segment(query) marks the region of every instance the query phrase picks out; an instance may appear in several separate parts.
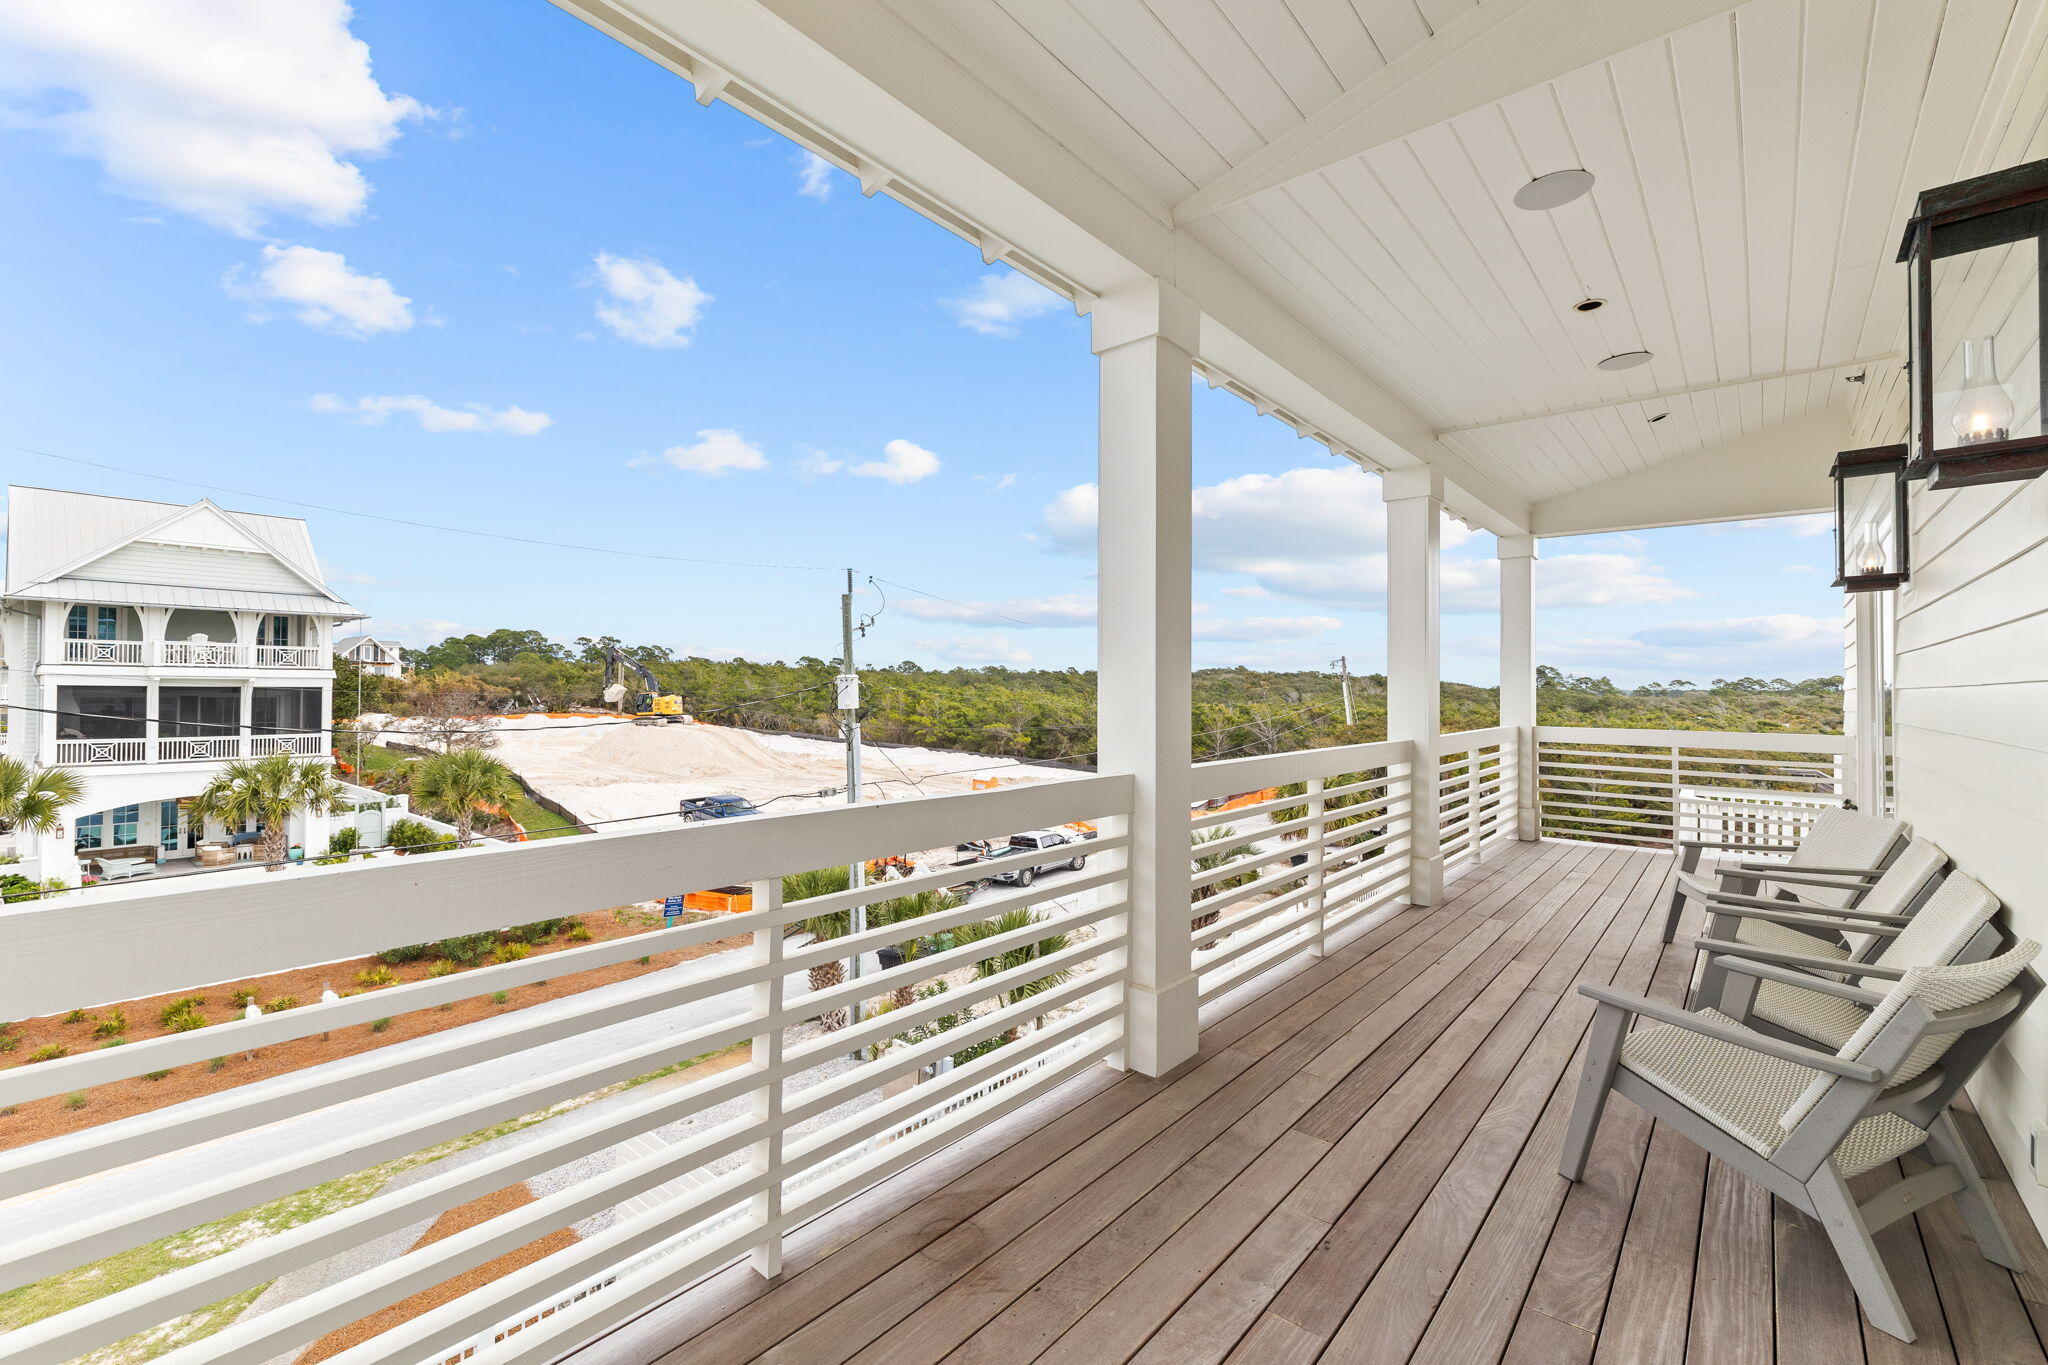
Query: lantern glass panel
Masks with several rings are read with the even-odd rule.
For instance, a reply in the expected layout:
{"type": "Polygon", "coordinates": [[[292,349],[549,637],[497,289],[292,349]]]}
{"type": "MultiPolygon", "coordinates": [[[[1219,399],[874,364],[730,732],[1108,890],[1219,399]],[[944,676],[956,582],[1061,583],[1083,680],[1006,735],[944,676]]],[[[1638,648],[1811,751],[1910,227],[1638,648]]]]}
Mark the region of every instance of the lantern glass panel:
{"type": "Polygon", "coordinates": [[[2042,239],[2048,228],[2048,207],[2039,204],[1990,213],[1933,231],[1928,279],[1931,286],[1929,357],[1934,378],[1931,417],[1921,454],[1957,454],[2015,439],[2040,438],[2042,431],[2043,356],[2042,351],[2042,239]]]}
{"type": "Polygon", "coordinates": [[[1899,551],[1896,515],[1896,475],[1889,472],[1879,475],[1845,478],[1841,486],[1842,506],[1840,533],[1844,539],[1842,547],[1842,571],[1846,578],[1899,573],[1903,567],[1899,551]]]}

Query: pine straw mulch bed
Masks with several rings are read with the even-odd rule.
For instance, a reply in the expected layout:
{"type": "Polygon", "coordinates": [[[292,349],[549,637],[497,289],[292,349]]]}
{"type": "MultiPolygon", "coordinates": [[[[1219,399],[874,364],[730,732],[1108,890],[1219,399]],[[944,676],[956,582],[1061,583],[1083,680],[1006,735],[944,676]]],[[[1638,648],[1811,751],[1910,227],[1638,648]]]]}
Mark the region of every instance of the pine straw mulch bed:
{"type": "MultiPolygon", "coordinates": [[[[653,954],[644,964],[634,960],[507,989],[505,1004],[496,1003],[491,992],[443,1006],[394,1015],[382,1030],[360,1024],[203,1062],[183,1065],[154,1080],[139,1075],[68,1096],[53,1096],[0,1111],[0,1150],[22,1146],[256,1081],[428,1035],[746,945],[745,935],[680,950],[653,954]]],[[[287,996],[306,1004],[317,1002],[326,986],[341,992],[357,991],[357,973],[383,966],[403,983],[426,979],[434,958],[388,967],[372,956],[159,995],[87,1011],[82,1021],[66,1022],[66,1015],[49,1015],[12,1024],[3,1035],[18,1040],[14,1049],[0,1053],[0,1067],[25,1065],[38,1048],[55,1045],[81,1056],[107,1041],[94,1036],[95,1022],[117,1008],[127,1017],[126,1040],[142,1041],[172,1032],[157,1021],[164,1006],[188,996],[204,997],[200,1013],[211,1023],[229,1022],[243,1015],[231,997],[239,990],[255,991],[260,1005],[287,996]]],[[[642,933],[661,926],[660,916],[638,908],[624,907],[572,917],[589,931],[590,939],[574,944],[561,935],[531,947],[531,957],[642,933]]]]}

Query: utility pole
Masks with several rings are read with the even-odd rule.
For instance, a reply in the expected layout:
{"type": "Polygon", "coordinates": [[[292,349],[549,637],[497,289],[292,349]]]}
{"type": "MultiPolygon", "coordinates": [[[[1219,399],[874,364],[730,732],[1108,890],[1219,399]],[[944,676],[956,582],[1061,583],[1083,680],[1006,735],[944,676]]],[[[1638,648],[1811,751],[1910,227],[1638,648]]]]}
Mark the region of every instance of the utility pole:
{"type": "MultiPolygon", "coordinates": [[[[859,680],[854,661],[855,619],[853,610],[854,570],[846,571],[846,588],[841,597],[842,633],[841,671],[836,679],[836,702],[842,718],[842,728],[846,743],[846,799],[849,804],[857,804],[861,798],[861,729],[859,715],[859,680]]],[[[851,933],[858,935],[867,929],[866,905],[858,904],[850,912],[851,933]]],[[[865,885],[864,863],[858,859],[849,867],[850,887],[858,889],[865,885]]],[[[848,966],[848,980],[857,980],[861,974],[860,952],[856,950],[851,956],[848,966]]],[[[861,1021],[861,1003],[857,998],[850,1006],[849,1019],[853,1024],[861,1021]]]]}
{"type": "Polygon", "coordinates": [[[1333,666],[1339,670],[1343,699],[1345,724],[1348,729],[1354,722],[1353,704],[1348,671],[1348,655],[1344,655],[1333,661],[1333,666]]]}

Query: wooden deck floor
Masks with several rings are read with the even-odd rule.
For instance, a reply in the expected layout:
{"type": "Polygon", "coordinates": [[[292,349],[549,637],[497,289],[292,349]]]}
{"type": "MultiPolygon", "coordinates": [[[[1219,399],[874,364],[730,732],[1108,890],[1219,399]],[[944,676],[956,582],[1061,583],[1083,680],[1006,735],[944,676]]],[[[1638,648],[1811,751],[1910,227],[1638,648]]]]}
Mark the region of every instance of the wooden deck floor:
{"type": "MultiPolygon", "coordinates": [[[[1674,997],[1691,955],[1658,944],[1653,907],[1673,868],[1669,855],[1603,846],[1544,842],[1510,847],[1456,881],[1443,905],[1403,913],[1331,954],[1218,1007],[1199,1057],[1163,1080],[1094,1072],[798,1231],[777,1281],[734,1267],[582,1352],[577,1365],[707,1362],[1201,1362],[1712,1362],[2041,1362],[2048,1325],[2048,1258],[2001,1172],[1996,1189],[2033,1270],[2018,1277],[1980,1258],[1947,1201],[1879,1237],[1921,1336],[1909,1346],[1866,1327],[1819,1229],[1622,1102],[1611,1105],[1586,1183],[1569,1187],[1553,1169],[1590,1004],[1570,988],[1583,978],[1674,997]]],[[[1989,1172],[1998,1166],[1974,1119],[1967,1122],[1989,1172]]]]}

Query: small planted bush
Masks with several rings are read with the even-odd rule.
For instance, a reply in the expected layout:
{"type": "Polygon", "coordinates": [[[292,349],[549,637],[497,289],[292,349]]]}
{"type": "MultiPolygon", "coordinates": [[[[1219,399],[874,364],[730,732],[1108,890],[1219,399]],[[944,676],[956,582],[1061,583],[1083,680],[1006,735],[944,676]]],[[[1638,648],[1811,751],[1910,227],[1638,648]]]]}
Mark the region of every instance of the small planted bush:
{"type": "Polygon", "coordinates": [[[36,1048],[27,1059],[31,1063],[36,1063],[57,1059],[69,1055],[69,1048],[58,1044],[49,1044],[36,1048]]]}
{"type": "Polygon", "coordinates": [[[505,963],[520,960],[530,955],[532,950],[528,943],[521,941],[511,941],[497,944],[491,954],[498,962],[505,963]]]}
{"type": "Polygon", "coordinates": [[[93,1031],[95,1037],[106,1038],[113,1037],[126,1033],[128,1026],[128,1021],[124,1012],[118,1008],[107,1010],[96,1022],[93,1031]]]}
{"type": "Polygon", "coordinates": [[[19,1046],[20,1040],[10,1034],[0,1034],[0,1052],[10,1052],[16,1050],[19,1046]]]}
{"type": "Polygon", "coordinates": [[[456,963],[446,958],[440,958],[428,967],[427,975],[432,978],[445,977],[454,974],[460,970],[456,963]]]}
{"type": "Polygon", "coordinates": [[[259,1002],[259,993],[252,989],[244,988],[233,992],[230,998],[236,1009],[245,1009],[250,1004],[259,1002]]]}
{"type": "Polygon", "coordinates": [[[191,1031],[205,1027],[209,1023],[199,1011],[200,1002],[195,998],[187,998],[165,1007],[159,1014],[159,1023],[165,1028],[175,1032],[191,1031]]]}
{"type": "Polygon", "coordinates": [[[501,1005],[506,1003],[509,999],[509,992],[500,989],[492,994],[491,999],[493,1003],[501,1005]]]}
{"type": "Polygon", "coordinates": [[[208,1067],[209,1073],[216,1073],[224,1069],[228,1060],[224,1057],[217,1057],[209,1060],[208,1067]]]}
{"type": "Polygon", "coordinates": [[[80,1093],[73,1093],[66,1096],[65,1105],[67,1109],[74,1111],[84,1108],[88,1103],[86,1095],[80,1093]]]}
{"type": "Polygon", "coordinates": [[[496,936],[490,932],[443,939],[434,945],[434,952],[460,966],[470,966],[481,962],[496,944],[496,936]]]}
{"type": "Polygon", "coordinates": [[[83,1009],[73,1009],[66,1014],[63,1020],[64,1024],[73,1024],[85,1022],[88,1016],[83,1009]]]}
{"type": "Polygon", "coordinates": [[[439,834],[434,829],[420,821],[408,818],[403,818],[392,823],[386,831],[386,844],[402,854],[425,853],[455,848],[453,837],[439,834]]]}
{"type": "Polygon", "coordinates": [[[593,936],[587,925],[575,921],[565,933],[566,940],[573,942],[586,942],[591,940],[593,936]]]}
{"type": "Polygon", "coordinates": [[[563,932],[576,924],[574,920],[566,918],[549,918],[518,926],[506,931],[507,937],[535,944],[546,942],[559,932],[563,932]]]}
{"type": "Polygon", "coordinates": [[[377,955],[381,962],[390,965],[402,965],[422,959],[432,954],[434,950],[433,944],[421,943],[382,950],[377,955]]]}
{"type": "Polygon", "coordinates": [[[160,1081],[173,1073],[170,1069],[163,1069],[144,1073],[144,1079],[152,1081],[160,1081]]]}
{"type": "Polygon", "coordinates": [[[392,1022],[392,1018],[386,1017],[371,1021],[369,1027],[371,1032],[380,1033],[387,1030],[392,1022]]]}
{"type": "Polygon", "coordinates": [[[272,1000],[262,1007],[265,1013],[281,1013],[298,1007],[300,1002],[295,996],[285,995],[272,1000]]]}
{"type": "Polygon", "coordinates": [[[358,972],[355,979],[359,986],[366,989],[373,989],[397,984],[400,978],[387,967],[379,965],[358,972]]]}

